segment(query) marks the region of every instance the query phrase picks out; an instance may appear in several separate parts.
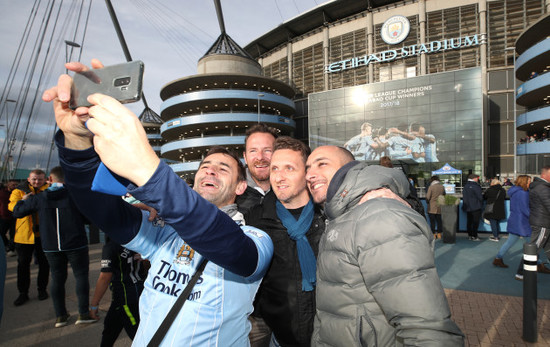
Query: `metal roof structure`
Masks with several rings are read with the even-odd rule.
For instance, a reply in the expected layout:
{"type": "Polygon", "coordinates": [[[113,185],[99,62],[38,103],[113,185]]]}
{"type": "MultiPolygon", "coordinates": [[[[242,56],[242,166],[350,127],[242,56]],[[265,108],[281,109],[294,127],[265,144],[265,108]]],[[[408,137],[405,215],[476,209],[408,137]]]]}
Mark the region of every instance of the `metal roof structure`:
{"type": "Polygon", "coordinates": [[[162,124],[163,122],[159,115],[154,112],[153,110],[148,107],[146,107],[143,111],[138,118],[142,123],[162,124]]]}
{"type": "Polygon", "coordinates": [[[224,31],[218,38],[211,47],[207,51],[203,58],[207,56],[214,55],[223,54],[241,56],[246,58],[253,59],[248,53],[244,50],[228,35],[224,31]]]}
{"type": "Polygon", "coordinates": [[[243,48],[251,57],[258,58],[263,54],[285,43],[310,31],[328,24],[357,14],[366,11],[370,11],[377,8],[390,5],[401,2],[404,3],[407,1],[399,0],[368,0],[364,1],[350,0],[334,0],[318,6],[281,24],[277,27],[253,41],[243,48]]]}

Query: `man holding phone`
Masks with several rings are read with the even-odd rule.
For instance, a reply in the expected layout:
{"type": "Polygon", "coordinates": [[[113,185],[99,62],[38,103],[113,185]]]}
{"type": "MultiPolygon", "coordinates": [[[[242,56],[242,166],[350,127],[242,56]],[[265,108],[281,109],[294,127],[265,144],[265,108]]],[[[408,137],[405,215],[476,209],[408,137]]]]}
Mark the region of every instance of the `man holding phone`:
{"type": "MultiPolygon", "coordinates": [[[[61,164],[66,172],[66,184],[83,214],[118,243],[141,254],[152,263],[140,301],[140,325],[134,341],[135,345],[147,345],[172,306],[204,259],[210,261],[173,322],[178,327],[169,329],[161,345],[247,345],[250,326],[247,319],[252,310],[252,301],[272,256],[273,246],[268,236],[258,229],[245,226],[234,202],[236,196],[246,189],[246,176],[244,168],[236,156],[223,148],[217,148],[208,153],[201,163],[195,179],[194,191],[158,158],[148,142],[144,129],[136,116],[112,97],[99,94],[91,95],[88,99],[94,106],[90,108],[80,107],[73,111],[69,106],[72,78],[62,74],[57,85],[43,93],[43,101],[52,102],[59,131],[56,138],[61,164]],[[101,160],[110,170],[131,182],[126,188],[132,196],[158,211],[159,217],[153,222],[148,222],[148,213],[126,203],[121,198],[92,191],[89,187],[101,160]]],[[[67,63],[67,69],[77,72],[86,71],[87,67],[79,63],[67,63]]],[[[92,60],[93,68],[101,68],[102,64],[97,60],[92,60]]]]}

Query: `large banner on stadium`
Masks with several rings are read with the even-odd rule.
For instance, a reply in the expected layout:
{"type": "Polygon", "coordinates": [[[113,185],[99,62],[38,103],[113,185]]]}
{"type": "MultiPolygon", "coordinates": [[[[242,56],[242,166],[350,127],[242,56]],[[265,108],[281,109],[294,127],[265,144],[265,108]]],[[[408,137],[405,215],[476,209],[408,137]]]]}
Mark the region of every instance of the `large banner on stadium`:
{"type": "Polygon", "coordinates": [[[343,146],[352,152],[357,160],[377,161],[383,156],[388,156],[393,160],[401,160],[419,163],[429,163],[467,161],[480,161],[482,150],[482,104],[481,71],[478,67],[458,71],[429,75],[309,94],[309,124],[310,144],[312,148],[327,144],[343,146]]]}

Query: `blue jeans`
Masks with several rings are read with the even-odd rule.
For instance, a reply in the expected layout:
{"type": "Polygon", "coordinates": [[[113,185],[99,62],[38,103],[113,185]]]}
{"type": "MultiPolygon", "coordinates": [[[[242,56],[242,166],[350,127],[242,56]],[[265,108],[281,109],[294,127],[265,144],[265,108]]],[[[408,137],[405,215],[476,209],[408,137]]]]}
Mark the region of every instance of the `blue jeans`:
{"type": "Polygon", "coordinates": [[[500,226],[499,222],[500,220],[493,219],[489,219],[489,220],[491,227],[492,233],[495,238],[498,238],[500,233],[500,226]]]}
{"type": "MultiPolygon", "coordinates": [[[[509,233],[508,234],[508,238],[501,248],[497,254],[496,258],[502,259],[504,256],[508,251],[520,238],[520,236],[515,234],[509,233]]],[[[525,237],[525,242],[529,242],[530,238],[531,237],[525,237]]]]}
{"type": "Polygon", "coordinates": [[[59,317],[67,314],[65,302],[65,284],[67,277],[67,264],[70,263],[76,282],[76,293],[78,301],[79,314],[85,314],[89,312],[89,263],[88,246],[76,250],[66,251],[45,252],[46,257],[50,265],[51,275],[51,295],[56,316],[59,317]]]}

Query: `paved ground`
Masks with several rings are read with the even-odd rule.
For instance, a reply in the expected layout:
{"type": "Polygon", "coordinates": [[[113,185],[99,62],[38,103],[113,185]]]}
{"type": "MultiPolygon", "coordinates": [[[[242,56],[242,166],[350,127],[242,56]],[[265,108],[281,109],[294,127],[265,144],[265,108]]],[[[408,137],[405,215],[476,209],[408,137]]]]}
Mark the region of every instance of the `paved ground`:
{"type": "MultiPolygon", "coordinates": [[[[66,286],[67,308],[70,314],[69,325],[61,328],[54,328],[55,316],[51,299],[39,302],[37,298],[36,281],[37,265],[32,266],[30,295],[30,300],[22,306],[16,307],[12,304],[18,294],[16,286],[16,268],[17,264],[16,257],[9,257],[7,264],[7,273],[4,303],[4,311],[0,328],[0,346],[56,346],[77,346],[81,347],[94,346],[99,346],[103,327],[103,320],[93,324],[85,325],[74,325],[78,314],[77,298],[74,289],[74,278],[70,269],[66,286]]],[[[101,252],[102,245],[97,244],[90,247],[90,298],[93,294],[93,289],[99,275],[101,252]]],[[[110,291],[108,291],[100,304],[100,315],[104,318],[110,303],[110,291]]],[[[121,347],[131,345],[131,341],[123,330],[114,346],[121,347]]]]}
{"type": "MultiPolygon", "coordinates": [[[[439,240],[436,249],[436,262],[449,302],[454,319],[467,336],[466,346],[550,346],[550,300],[538,299],[538,342],[532,345],[522,341],[522,310],[521,283],[513,279],[514,269],[498,269],[491,266],[490,261],[502,243],[494,243],[486,240],[488,235],[481,235],[485,240],[479,243],[472,243],[466,240],[464,235],[459,234],[456,244],[442,244],[439,240]],[[503,292],[510,293],[506,295],[493,294],[503,292]]],[[[39,301],[34,287],[37,265],[32,267],[31,301],[20,307],[13,307],[13,300],[17,297],[16,282],[16,257],[8,258],[8,266],[4,307],[4,314],[0,327],[0,346],[99,346],[103,322],[82,326],[75,326],[77,307],[73,278],[70,272],[67,287],[67,308],[73,315],[68,326],[61,328],[53,328],[55,320],[51,300],[39,301]]],[[[90,249],[90,274],[92,293],[99,271],[99,261],[101,254],[101,245],[92,245],[90,249]]],[[[550,275],[540,275],[539,280],[539,295],[549,293],[550,275]]],[[[519,243],[505,260],[515,267],[520,256],[519,243]]],[[[131,342],[123,331],[115,346],[130,346],[131,342]]],[[[110,297],[108,293],[100,305],[100,310],[104,316],[109,305],[110,297]]]]}

